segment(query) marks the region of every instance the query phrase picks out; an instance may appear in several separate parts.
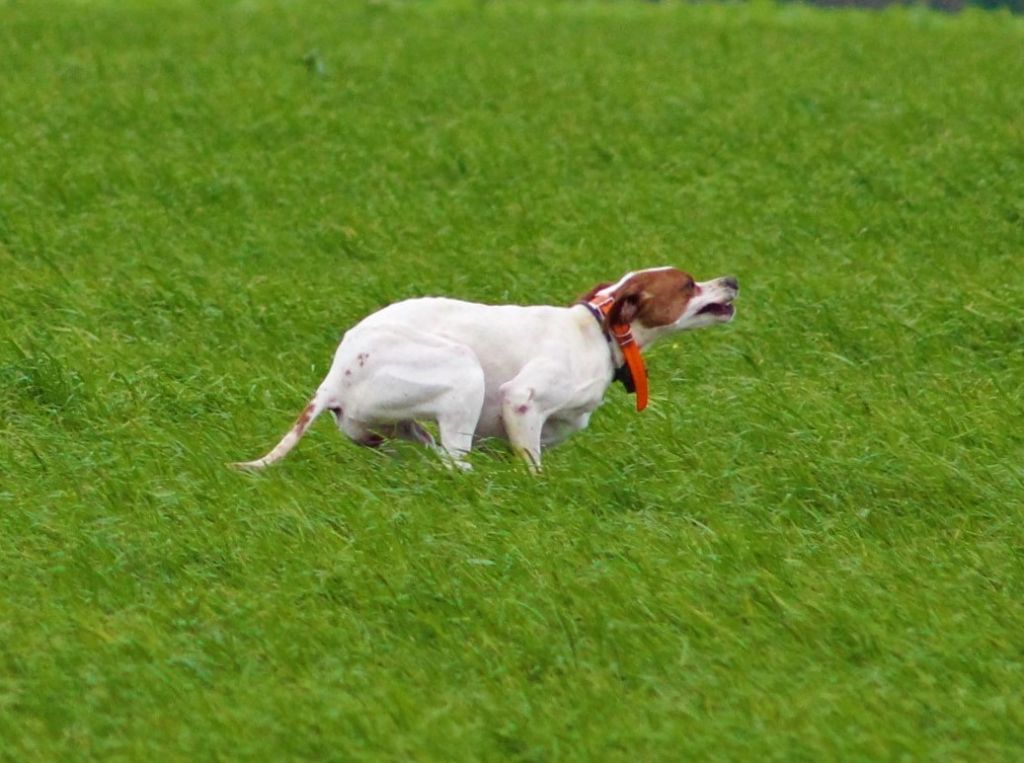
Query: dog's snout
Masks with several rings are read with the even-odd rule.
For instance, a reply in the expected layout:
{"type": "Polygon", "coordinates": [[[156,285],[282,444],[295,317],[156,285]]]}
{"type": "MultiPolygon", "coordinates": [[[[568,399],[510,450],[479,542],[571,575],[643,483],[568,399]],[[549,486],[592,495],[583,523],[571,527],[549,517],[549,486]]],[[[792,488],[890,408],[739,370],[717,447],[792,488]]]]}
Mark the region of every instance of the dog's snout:
{"type": "Polygon", "coordinates": [[[722,284],[726,287],[734,291],[738,292],[739,288],[738,280],[733,276],[729,276],[722,279],[722,284]]]}

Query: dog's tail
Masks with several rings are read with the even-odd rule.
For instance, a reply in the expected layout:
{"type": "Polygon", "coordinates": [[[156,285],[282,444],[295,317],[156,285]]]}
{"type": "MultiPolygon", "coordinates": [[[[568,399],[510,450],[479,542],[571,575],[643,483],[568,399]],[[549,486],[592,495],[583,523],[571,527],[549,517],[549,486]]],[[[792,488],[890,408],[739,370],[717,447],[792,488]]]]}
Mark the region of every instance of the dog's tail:
{"type": "Polygon", "coordinates": [[[299,415],[295,423],[276,446],[264,456],[258,459],[251,461],[235,463],[231,465],[240,469],[261,469],[282,459],[292,450],[312,423],[329,405],[328,397],[323,390],[318,390],[312,399],[299,415]]]}

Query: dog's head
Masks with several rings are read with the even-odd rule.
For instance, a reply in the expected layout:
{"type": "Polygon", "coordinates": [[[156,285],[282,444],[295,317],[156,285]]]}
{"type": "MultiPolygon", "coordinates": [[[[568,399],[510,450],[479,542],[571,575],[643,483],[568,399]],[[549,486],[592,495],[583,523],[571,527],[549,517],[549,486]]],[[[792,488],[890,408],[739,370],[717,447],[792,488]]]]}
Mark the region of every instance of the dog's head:
{"type": "Polygon", "coordinates": [[[729,276],[698,282],[685,272],[670,266],[629,272],[614,284],[600,284],[587,293],[580,301],[588,301],[600,298],[612,298],[612,304],[606,312],[606,326],[629,324],[641,345],[645,345],[666,334],[728,322],[735,314],[734,300],[740,290],[736,278],[729,276]]]}

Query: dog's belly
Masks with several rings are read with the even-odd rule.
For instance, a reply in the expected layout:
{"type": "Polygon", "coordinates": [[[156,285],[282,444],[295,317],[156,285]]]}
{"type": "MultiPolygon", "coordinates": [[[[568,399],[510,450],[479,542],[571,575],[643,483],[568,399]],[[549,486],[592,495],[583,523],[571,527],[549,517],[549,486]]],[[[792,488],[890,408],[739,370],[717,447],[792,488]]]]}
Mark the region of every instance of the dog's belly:
{"type": "MultiPolygon", "coordinates": [[[[557,445],[573,434],[587,427],[593,408],[589,406],[585,408],[576,408],[552,414],[544,423],[540,443],[545,447],[557,445]]],[[[484,404],[474,435],[476,439],[493,438],[509,440],[501,415],[501,406],[484,404]]]]}

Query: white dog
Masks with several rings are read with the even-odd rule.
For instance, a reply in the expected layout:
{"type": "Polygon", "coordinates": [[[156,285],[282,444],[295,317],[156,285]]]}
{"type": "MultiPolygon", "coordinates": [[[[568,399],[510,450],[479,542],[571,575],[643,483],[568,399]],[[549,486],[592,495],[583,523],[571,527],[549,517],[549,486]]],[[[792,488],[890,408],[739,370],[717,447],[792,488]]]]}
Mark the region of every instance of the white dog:
{"type": "Polygon", "coordinates": [[[738,287],[736,278],[724,277],[699,283],[681,270],[668,267],[629,272],[614,284],[599,284],[571,307],[486,305],[443,298],[416,298],[396,303],[368,316],[344,335],[326,377],[290,431],[265,457],[236,466],[260,469],[286,456],[321,412],[332,412],[341,431],[357,443],[377,447],[388,437],[409,439],[437,449],[433,437],[417,423],[418,419],[437,422],[441,453],[452,465],[469,468],[463,459],[477,436],[506,438],[534,471],[540,468],[542,446],[554,445],[585,426],[613,380],[618,379],[637,394],[637,406],[641,411],[647,402],[647,378],[639,350],[665,335],[732,320],[738,287]]]}

